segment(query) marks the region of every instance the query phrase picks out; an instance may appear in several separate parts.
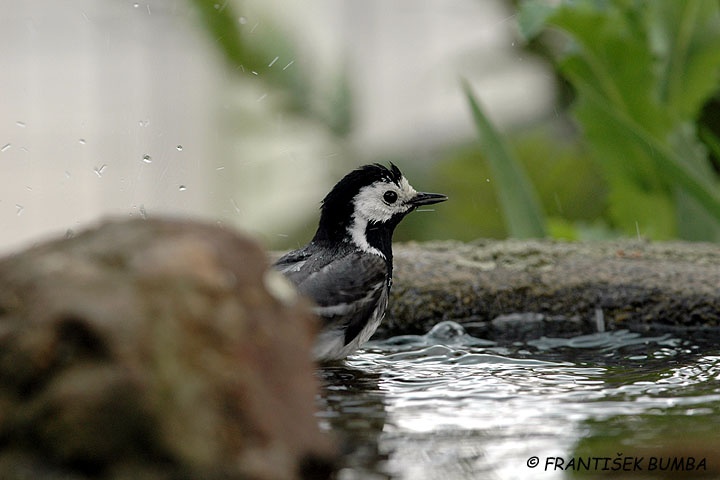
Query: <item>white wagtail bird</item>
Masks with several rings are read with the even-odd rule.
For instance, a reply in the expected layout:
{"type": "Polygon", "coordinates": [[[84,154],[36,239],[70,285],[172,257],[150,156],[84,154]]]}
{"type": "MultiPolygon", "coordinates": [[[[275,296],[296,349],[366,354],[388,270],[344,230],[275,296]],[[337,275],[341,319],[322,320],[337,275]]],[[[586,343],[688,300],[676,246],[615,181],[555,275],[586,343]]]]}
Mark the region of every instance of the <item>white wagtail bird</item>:
{"type": "Polygon", "coordinates": [[[338,182],[322,201],[320,220],[316,233],[308,245],[288,253],[277,260],[275,267],[293,283],[301,293],[313,300],[316,305],[315,312],[321,317],[322,327],[316,341],[313,353],[317,361],[339,360],[346,357],[369,339],[378,327],[386,312],[392,279],[393,260],[392,255],[392,236],[395,228],[406,215],[421,206],[447,201],[446,195],[417,192],[392,162],[389,168],[379,164],[366,165],[351,172],[338,182]]]}

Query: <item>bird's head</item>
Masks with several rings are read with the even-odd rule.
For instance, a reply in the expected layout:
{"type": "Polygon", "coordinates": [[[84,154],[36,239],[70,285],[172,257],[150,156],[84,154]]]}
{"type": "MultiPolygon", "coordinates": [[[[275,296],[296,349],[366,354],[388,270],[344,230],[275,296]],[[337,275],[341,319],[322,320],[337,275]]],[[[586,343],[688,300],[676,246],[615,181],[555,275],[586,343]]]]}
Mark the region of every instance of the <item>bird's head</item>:
{"type": "Polygon", "coordinates": [[[327,241],[351,240],[362,248],[373,248],[381,252],[387,248],[395,227],[406,215],[422,205],[429,205],[447,200],[446,195],[418,192],[414,189],[396,166],[391,163],[389,168],[379,164],[365,165],[349,173],[335,185],[322,202],[320,223],[314,240],[327,241]]]}

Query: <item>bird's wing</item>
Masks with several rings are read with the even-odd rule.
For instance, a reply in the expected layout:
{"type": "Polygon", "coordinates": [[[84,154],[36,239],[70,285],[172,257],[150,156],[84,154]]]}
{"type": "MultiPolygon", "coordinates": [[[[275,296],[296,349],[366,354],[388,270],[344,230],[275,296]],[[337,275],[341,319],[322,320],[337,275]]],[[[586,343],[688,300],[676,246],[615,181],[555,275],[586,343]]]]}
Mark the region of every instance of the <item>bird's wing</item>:
{"type": "Polygon", "coordinates": [[[312,256],[300,261],[305,262],[302,269],[288,272],[288,276],[302,293],[313,299],[318,306],[327,307],[338,305],[354,301],[364,297],[379,284],[385,285],[387,274],[387,267],[385,261],[380,256],[366,254],[358,251],[351,251],[340,254],[324,256],[312,256]]]}
{"type": "Polygon", "coordinates": [[[316,313],[323,318],[323,322],[326,327],[345,329],[348,337],[346,341],[351,340],[371,317],[378,304],[387,301],[387,266],[385,260],[379,256],[352,250],[350,251],[309,255],[299,252],[293,256],[293,260],[288,259],[276,262],[276,267],[288,277],[297,287],[299,291],[313,300],[316,304],[316,313]]]}

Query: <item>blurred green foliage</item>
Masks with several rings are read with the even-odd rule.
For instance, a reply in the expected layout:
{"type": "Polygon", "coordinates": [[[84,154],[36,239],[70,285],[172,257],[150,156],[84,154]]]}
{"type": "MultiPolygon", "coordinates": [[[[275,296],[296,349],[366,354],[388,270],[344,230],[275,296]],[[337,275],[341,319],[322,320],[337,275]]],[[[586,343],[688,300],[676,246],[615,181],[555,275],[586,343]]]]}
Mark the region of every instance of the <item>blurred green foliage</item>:
{"type": "Polygon", "coordinates": [[[246,16],[246,12],[237,9],[235,5],[241,5],[241,9],[247,5],[227,1],[221,2],[214,0],[188,0],[196,11],[205,31],[214,43],[230,69],[245,78],[254,79],[273,89],[282,95],[285,111],[317,120],[338,136],[345,136],[351,129],[351,102],[348,79],[341,75],[335,81],[335,90],[327,93],[320,98],[313,94],[309,74],[304,70],[301,62],[295,62],[296,54],[294,43],[279,26],[275,25],[272,18],[264,18],[254,11],[251,20],[246,16]],[[254,28],[262,22],[263,28],[254,28]]]}
{"type": "MultiPolygon", "coordinates": [[[[506,137],[521,169],[525,171],[530,182],[535,187],[545,219],[548,234],[553,237],[571,240],[608,238],[617,234],[609,230],[602,219],[606,211],[607,187],[600,170],[580,144],[563,132],[561,123],[548,122],[539,127],[516,132],[506,137]]],[[[439,214],[433,216],[431,221],[419,222],[412,216],[401,223],[399,239],[408,238],[418,239],[447,238],[469,241],[479,238],[504,238],[510,234],[497,193],[497,188],[504,188],[495,176],[486,157],[486,150],[481,144],[472,143],[454,147],[437,155],[442,159],[428,175],[413,175],[413,182],[423,186],[431,185],[433,189],[450,195],[450,201],[437,207],[439,214]]]]}
{"type": "Polygon", "coordinates": [[[558,3],[538,0],[529,0],[520,5],[519,28],[528,39],[553,30],[564,32],[563,38],[547,36],[559,72],[572,86],[576,96],[571,110],[582,131],[582,140],[602,169],[608,184],[608,221],[627,234],[634,234],[641,228],[643,235],[656,239],[679,238],[695,240],[720,240],[720,185],[707,148],[716,142],[715,134],[699,125],[703,107],[717,94],[720,69],[720,3],[715,0],[580,0],[558,3]]]}
{"type": "Polygon", "coordinates": [[[479,237],[538,236],[540,232],[535,212],[546,211],[545,228],[552,237],[572,239],[598,239],[625,235],[657,239],[720,240],[720,53],[720,2],[709,0],[581,0],[560,2],[525,0],[519,7],[519,28],[538,53],[545,54],[556,67],[557,73],[576,128],[569,136],[561,117],[531,128],[529,132],[507,132],[504,138],[496,133],[465,86],[468,103],[479,132],[481,146],[455,149],[439,163],[435,184],[462,201],[450,207],[424,231],[415,232],[416,238],[441,235],[467,240],[479,237]],[[529,178],[534,188],[525,185],[524,176],[529,178]],[[517,174],[503,174],[500,167],[517,174]],[[516,198],[508,201],[508,192],[516,198]]]}
{"type": "Polygon", "coordinates": [[[261,78],[263,82],[283,90],[286,94],[287,105],[289,109],[299,111],[307,110],[308,85],[300,68],[282,70],[283,65],[271,65],[273,59],[277,57],[290,58],[294,57],[292,46],[286,37],[273,28],[265,28],[254,30],[243,13],[236,11],[234,3],[226,2],[220,3],[214,0],[190,0],[190,4],[195,8],[206,32],[216,46],[229,68],[238,73],[252,75],[261,78]],[[251,41],[247,31],[253,31],[251,41]]]}
{"type": "MultiPolygon", "coordinates": [[[[438,161],[428,170],[406,158],[393,158],[419,188],[448,194],[452,200],[438,207],[438,215],[416,214],[401,224],[397,240],[443,238],[470,240],[480,237],[531,236],[545,235],[571,239],[607,238],[620,235],[720,241],[720,3],[716,0],[579,0],[558,2],[547,0],[507,0],[518,7],[518,26],[533,52],[545,56],[555,67],[561,94],[556,116],[499,136],[466,86],[465,92],[481,144],[455,145],[427,154],[438,161]]],[[[313,95],[312,82],[298,63],[288,70],[272,61],[278,56],[286,60],[296,57],[292,41],[268,19],[262,19],[264,27],[251,34],[250,21],[242,22],[244,4],[203,0],[192,0],[209,35],[219,48],[230,68],[279,91],[289,112],[316,120],[340,138],[351,132],[353,104],[348,78],[338,77],[335,90],[313,95]]]]}

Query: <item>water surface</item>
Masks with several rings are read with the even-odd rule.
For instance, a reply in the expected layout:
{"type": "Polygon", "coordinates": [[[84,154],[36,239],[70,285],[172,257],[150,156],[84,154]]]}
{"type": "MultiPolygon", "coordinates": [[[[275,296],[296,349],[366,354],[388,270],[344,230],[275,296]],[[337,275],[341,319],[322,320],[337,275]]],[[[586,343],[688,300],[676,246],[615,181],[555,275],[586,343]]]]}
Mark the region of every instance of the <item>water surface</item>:
{"type": "Polygon", "coordinates": [[[720,346],[667,335],[645,336],[625,331],[606,332],[569,339],[546,338],[508,345],[498,345],[468,335],[458,324],[443,322],[426,335],[397,337],[369,344],[342,365],[327,367],[320,371],[325,386],[319,414],[323,427],[334,431],[345,449],[339,479],[417,479],[532,478],[551,479],[625,472],[628,478],[651,478],[674,469],[675,479],[700,474],[708,478],[720,477],[720,346]]]}

